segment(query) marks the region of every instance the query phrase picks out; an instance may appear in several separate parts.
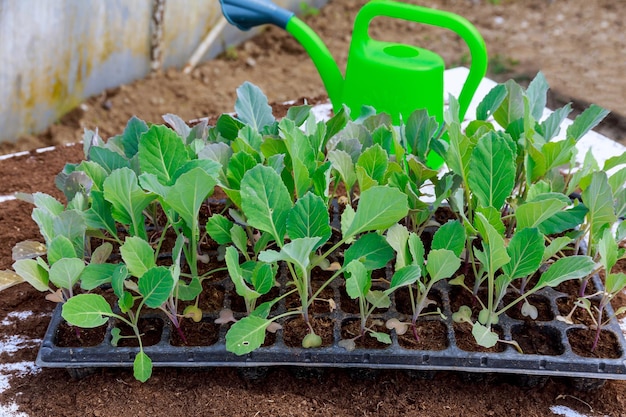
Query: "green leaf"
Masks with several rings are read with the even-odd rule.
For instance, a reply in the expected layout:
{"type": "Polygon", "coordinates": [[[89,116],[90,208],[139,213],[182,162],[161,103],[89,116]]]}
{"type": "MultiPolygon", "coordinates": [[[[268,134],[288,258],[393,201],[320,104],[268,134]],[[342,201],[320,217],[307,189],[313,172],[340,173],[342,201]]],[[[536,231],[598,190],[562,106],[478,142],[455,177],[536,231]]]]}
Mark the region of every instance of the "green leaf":
{"type": "Polygon", "coordinates": [[[357,167],[362,167],[368,175],[371,178],[379,184],[383,184],[385,173],[387,169],[389,157],[387,153],[380,145],[377,144],[365,150],[360,156],[356,164],[357,167]]]}
{"type": "Polygon", "coordinates": [[[100,147],[92,147],[89,151],[89,160],[94,162],[101,166],[105,170],[107,174],[109,174],[114,171],[121,168],[130,168],[130,162],[118,153],[112,150],[106,148],[100,147]]]}
{"type": "Polygon", "coordinates": [[[499,339],[498,334],[494,332],[489,328],[477,322],[473,324],[472,330],[472,334],[474,337],[477,344],[486,348],[490,348],[496,345],[499,339]]]}
{"type": "Polygon", "coordinates": [[[222,245],[227,244],[232,242],[231,235],[231,228],[233,227],[234,223],[224,216],[220,214],[213,214],[209,219],[206,225],[206,230],[210,237],[219,244],[222,245]]]}
{"type": "Polygon", "coordinates": [[[616,294],[622,291],[626,285],[626,274],[622,272],[618,273],[611,273],[606,275],[606,291],[611,294],[616,294]]]}
{"type": "Polygon", "coordinates": [[[32,286],[39,291],[49,291],[49,276],[48,271],[41,266],[38,262],[32,259],[20,259],[13,263],[12,267],[18,275],[32,286]]]}
{"type": "MultiPolygon", "coordinates": [[[[490,225],[494,227],[497,232],[504,237],[505,231],[505,227],[502,218],[501,212],[497,210],[493,207],[480,207],[476,209],[476,213],[480,213],[485,216],[490,225]]],[[[464,224],[464,228],[467,228],[468,224],[464,224]]]]}
{"type": "Polygon", "coordinates": [[[234,140],[237,137],[239,130],[246,125],[228,114],[222,114],[218,119],[215,126],[220,135],[227,140],[230,141],[234,140]]]}
{"type": "Polygon", "coordinates": [[[100,294],[79,294],[67,300],[62,307],[62,317],[71,325],[83,328],[93,328],[98,327],[106,323],[109,317],[114,315],[107,301],[100,294]]]}
{"type": "Polygon", "coordinates": [[[476,120],[487,120],[500,106],[506,97],[507,95],[507,90],[505,84],[498,84],[489,91],[489,92],[478,105],[476,111],[476,120]]]}
{"type": "Polygon", "coordinates": [[[298,106],[291,106],[287,111],[286,118],[292,120],[296,126],[301,126],[307,119],[311,113],[312,105],[300,105],[298,106]]]}
{"type": "Polygon", "coordinates": [[[226,350],[237,355],[243,355],[253,351],[261,346],[265,338],[265,332],[268,326],[272,323],[271,321],[257,316],[252,315],[244,317],[232,325],[226,335],[226,350]]]}
{"type": "Polygon", "coordinates": [[[63,258],[54,263],[50,268],[49,275],[50,282],[51,282],[59,288],[70,289],[75,285],[84,269],[85,265],[81,259],[75,258],[63,258]]]}
{"type": "Polygon", "coordinates": [[[359,298],[364,299],[371,287],[371,277],[364,265],[359,260],[355,260],[346,266],[346,271],[349,275],[346,279],[346,293],[353,299],[359,298]]]}
{"type": "Polygon", "coordinates": [[[137,154],[139,146],[139,141],[142,134],[148,130],[147,124],[142,120],[133,115],[127,123],[121,138],[121,142],[123,145],[125,156],[130,159],[137,154]]]}
{"type": "Polygon", "coordinates": [[[552,235],[561,233],[565,231],[573,229],[582,224],[589,209],[582,204],[577,205],[564,211],[559,212],[542,222],[539,226],[539,230],[545,235],[552,235]]]}
{"type": "Polygon", "coordinates": [[[517,221],[517,230],[521,230],[525,228],[533,228],[538,226],[543,222],[559,212],[568,205],[568,203],[558,199],[546,199],[548,200],[537,201],[524,203],[517,208],[515,214],[517,221]]]}
{"type": "Polygon", "coordinates": [[[150,377],[152,373],[152,362],[148,355],[141,350],[136,356],[133,363],[133,371],[135,379],[141,382],[146,382],[150,377]]]}
{"type": "Polygon", "coordinates": [[[361,261],[367,270],[372,270],[382,268],[393,258],[394,252],[392,248],[386,241],[384,237],[376,233],[370,233],[362,236],[347,249],[344,254],[344,265],[348,265],[351,261],[356,260],[361,261]]]}
{"type": "Polygon", "coordinates": [[[377,186],[364,191],[361,195],[359,201],[359,205],[352,223],[347,230],[343,237],[350,237],[363,232],[370,231],[387,229],[394,224],[407,215],[409,209],[406,195],[397,189],[384,186],[377,186]]]}
{"type": "Polygon", "coordinates": [[[417,265],[423,268],[424,262],[424,258],[425,250],[424,245],[418,234],[412,233],[409,236],[408,244],[410,253],[412,258],[412,264],[417,265]]]}
{"type": "Polygon", "coordinates": [[[245,253],[247,252],[248,237],[245,230],[241,226],[237,224],[233,224],[233,225],[230,231],[233,244],[235,245],[240,252],[245,253]]]}
{"type": "Polygon", "coordinates": [[[291,240],[305,237],[321,237],[318,243],[318,247],[327,242],[331,235],[330,218],[325,204],[321,197],[308,192],[301,198],[297,200],[295,206],[288,212],[286,230],[291,240]]]}
{"type": "Polygon", "coordinates": [[[559,259],[548,268],[541,276],[535,288],[542,288],[547,286],[554,287],[567,280],[583,278],[593,272],[595,264],[589,256],[576,255],[559,259]]]}
{"type": "Polygon", "coordinates": [[[103,229],[113,236],[117,235],[116,225],[111,213],[112,213],[112,205],[104,199],[104,194],[100,191],[91,190],[91,206],[84,214],[84,216],[87,227],[94,229],[103,229]]]}
{"type": "Polygon", "coordinates": [[[177,291],[177,296],[178,300],[185,301],[190,301],[195,299],[203,290],[202,285],[198,277],[193,277],[188,284],[185,283],[181,280],[178,281],[176,285],[175,291],[177,291]]]}
{"type": "Polygon", "coordinates": [[[123,224],[132,226],[131,234],[136,236],[146,237],[144,222],[142,211],[156,198],[152,195],[144,192],[139,186],[136,174],[128,168],[121,168],[111,173],[104,182],[104,198],[111,203],[113,208],[113,218],[117,221],[123,224]]]}
{"type": "Polygon", "coordinates": [[[473,193],[477,198],[481,206],[486,207],[491,206],[498,210],[502,208],[506,198],[510,196],[515,182],[515,172],[514,157],[505,139],[492,132],[480,138],[472,153],[470,160],[470,168],[468,176],[468,183],[473,193]]]}
{"type": "Polygon", "coordinates": [[[434,282],[451,277],[460,267],[460,258],[453,251],[446,249],[435,249],[430,251],[427,257],[426,268],[431,278],[431,282],[434,282]]]}
{"type": "Polygon", "coordinates": [[[600,262],[604,268],[606,273],[610,273],[613,267],[617,263],[618,257],[618,246],[613,235],[612,231],[609,229],[605,229],[601,238],[598,243],[598,252],[600,256],[600,262]]]}
{"type": "Polygon", "coordinates": [[[406,286],[411,285],[417,281],[421,276],[421,268],[416,265],[409,265],[395,271],[392,277],[389,289],[386,292],[389,294],[399,288],[406,286]]]}
{"type": "Polygon", "coordinates": [[[382,343],[389,344],[393,343],[392,342],[390,337],[389,334],[382,332],[369,332],[369,335],[373,337],[378,341],[382,343]]]}
{"type": "Polygon", "coordinates": [[[275,271],[270,264],[263,263],[257,262],[252,274],[252,284],[257,292],[260,294],[265,294],[269,292],[274,285],[275,281],[275,271]]]}
{"type": "Polygon", "coordinates": [[[560,131],[560,127],[563,122],[571,112],[572,110],[571,104],[568,104],[561,108],[553,112],[549,115],[547,119],[540,124],[540,129],[545,141],[549,141],[557,135],[560,131]]]}
{"type": "Polygon", "coordinates": [[[465,240],[466,236],[464,227],[462,225],[457,219],[453,221],[449,221],[438,229],[433,236],[432,249],[446,249],[451,250],[458,258],[465,247],[465,240]]]}
{"type": "Polygon", "coordinates": [[[151,308],[158,308],[168,299],[174,286],[174,281],[170,270],[162,265],[157,267],[154,267],[145,272],[139,279],[137,284],[140,294],[143,296],[145,305],[151,308]]]}
{"type": "Polygon", "coordinates": [[[512,123],[524,117],[524,93],[520,85],[512,80],[508,80],[505,84],[508,93],[498,108],[494,111],[493,116],[497,123],[505,129],[512,123]]]}
{"type": "Polygon", "coordinates": [[[551,258],[573,241],[573,239],[567,236],[561,236],[553,239],[551,243],[545,248],[543,256],[543,262],[551,258]]]}
{"type": "Polygon", "coordinates": [[[395,268],[398,270],[409,264],[409,258],[408,245],[409,233],[406,227],[397,223],[389,228],[386,235],[386,240],[396,253],[396,259],[395,268]]]}
{"type": "Polygon", "coordinates": [[[454,124],[448,127],[449,146],[444,158],[447,166],[453,172],[461,177],[466,184],[469,171],[469,165],[472,152],[474,146],[469,138],[462,133],[460,125],[454,124]]]}
{"type": "Polygon", "coordinates": [[[174,131],[163,125],[152,125],[149,130],[142,135],[139,142],[138,154],[141,171],[156,175],[160,183],[164,185],[171,185],[174,181],[174,175],[178,169],[186,163],[189,159],[183,143],[181,139],[174,131]]]}
{"type": "Polygon", "coordinates": [[[47,255],[48,263],[52,265],[61,259],[66,258],[76,258],[77,256],[76,252],[72,243],[68,238],[62,235],[58,235],[49,242],[48,247],[47,255]]]}
{"type": "Polygon", "coordinates": [[[178,213],[189,228],[195,232],[195,237],[199,239],[199,231],[198,218],[200,209],[206,198],[213,194],[214,188],[217,184],[216,180],[200,168],[195,168],[181,175],[167,193],[164,200],[168,205],[178,213]]]}
{"type": "Polygon", "coordinates": [[[244,175],[241,185],[242,208],[251,226],[271,234],[278,243],[282,245],[286,230],[286,220],[292,205],[288,190],[277,173],[273,169],[258,164],[244,175]]]}
{"type": "Polygon", "coordinates": [[[110,258],[113,248],[112,244],[108,242],[104,242],[99,246],[95,249],[91,255],[91,260],[90,260],[92,264],[104,264],[110,258]]]}
{"type": "Polygon", "coordinates": [[[351,191],[357,179],[355,167],[351,157],[348,153],[342,150],[336,149],[328,152],[327,157],[331,163],[333,168],[338,172],[345,185],[347,192],[351,191]]]}
{"type": "Polygon", "coordinates": [[[581,194],[582,200],[585,205],[589,210],[586,216],[586,220],[589,227],[589,232],[592,244],[599,241],[603,232],[603,228],[614,223],[617,219],[613,207],[613,195],[605,172],[594,172],[591,177],[591,182],[587,188],[585,188],[581,194]]]}
{"type": "Polygon", "coordinates": [[[536,120],[538,120],[542,117],[545,106],[546,108],[547,93],[549,86],[542,72],[538,72],[534,79],[530,83],[526,91],[526,94],[529,100],[530,108],[532,117],[536,120]]]}
{"type": "Polygon", "coordinates": [[[258,87],[251,83],[246,81],[237,90],[237,98],[235,106],[235,111],[239,119],[245,123],[250,125],[257,131],[261,131],[263,127],[271,124],[276,120],[272,114],[272,110],[268,103],[267,97],[263,93],[258,87]]]}
{"type": "Polygon", "coordinates": [[[117,264],[112,276],[111,280],[112,288],[115,294],[118,298],[122,298],[124,293],[124,282],[128,277],[128,269],[126,265],[122,263],[117,264]]]}
{"type": "Polygon", "coordinates": [[[127,237],[124,243],[120,248],[121,255],[131,274],[138,278],[142,277],[146,272],[156,266],[155,260],[154,251],[148,242],[138,237],[127,237]]]}
{"type": "Polygon", "coordinates": [[[410,150],[411,154],[424,158],[426,157],[426,154],[430,147],[430,142],[436,133],[439,127],[439,125],[435,117],[431,117],[425,109],[417,109],[410,114],[406,124],[404,132],[407,144],[410,150]]]}
{"type": "Polygon", "coordinates": [[[85,267],[80,277],[80,285],[83,290],[89,291],[111,282],[112,277],[117,265],[104,263],[100,264],[91,263],[85,267]]]}
{"type": "Polygon", "coordinates": [[[226,249],[225,259],[229,275],[235,287],[235,290],[238,295],[249,301],[254,300],[261,296],[259,292],[249,288],[246,283],[239,263],[239,255],[237,251],[234,247],[231,246],[226,249]]]}
{"type": "Polygon", "coordinates": [[[535,228],[526,228],[514,234],[507,248],[507,252],[510,257],[510,261],[502,267],[503,271],[507,276],[510,282],[515,279],[530,275],[538,269],[542,262],[545,249],[543,235],[535,228]]]}
{"type": "Polygon", "coordinates": [[[481,213],[476,213],[475,225],[483,239],[483,244],[484,252],[479,251],[475,249],[477,255],[484,264],[487,271],[494,273],[504,265],[508,263],[510,259],[505,246],[503,238],[481,213]],[[478,254],[480,253],[484,253],[484,256],[478,254]]]}
{"type": "Polygon", "coordinates": [[[576,142],[585,135],[590,130],[599,124],[610,112],[607,110],[594,104],[593,104],[575,118],[574,123],[567,128],[567,139],[573,138],[576,142]]]}
{"type": "Polygon", "coordinates": [[[310,264],[310,257],[320,238],[318,237],[313,237],[309,238],[301,238],[295,239],[283,246],[279,252],[271,250],[264,251],[259,254],[258,259],[263,262],[276,262],[281,260],[290,262],[298,266],[302,272],[306,271],[310,264]]]}

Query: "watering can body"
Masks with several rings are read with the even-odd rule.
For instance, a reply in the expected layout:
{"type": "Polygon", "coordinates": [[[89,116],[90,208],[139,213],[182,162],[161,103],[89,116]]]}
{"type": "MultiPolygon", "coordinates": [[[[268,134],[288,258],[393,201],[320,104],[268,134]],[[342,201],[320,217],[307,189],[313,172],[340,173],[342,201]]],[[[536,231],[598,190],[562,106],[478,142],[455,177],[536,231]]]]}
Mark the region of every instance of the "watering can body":
{"type": "MultiPolygon", "coordinates": [[[[472,61],[468,77],[458,98],[461,118],[463,118],[474,94],[487,69],[487,53],[485,43],[478,31],[469,21],[455,14],[389,0],[373,0],[362,7],[356,18],[344,77],[321,39],[303,22],[292,14],[276,13],[276,6],[269,0],[220,0],[225,17],[241,29],[247,29],[260,23],[271,23],[284,28],[300,42],[311,57],[318,70],[326,88],[336,113],[344,104],[350,109],[352,118],[358,117],[364,105],[373,106],[377,111],[388,113],[396,124],[407,119],[412,112],[418,109],[426,109],[431,117],[435,117],[439,123],[443,123],[444,101],[443,75],[445,68],[444,60],[434,52],[411,45],[379,41],[371,38],[368,32],[371,21],[378,16],[400,19],[446,28],[458,34],[468,45],[472,61]]],[[[429,166],[439,167],[443,161],[435,155],[429,158],[429,166]]]]}

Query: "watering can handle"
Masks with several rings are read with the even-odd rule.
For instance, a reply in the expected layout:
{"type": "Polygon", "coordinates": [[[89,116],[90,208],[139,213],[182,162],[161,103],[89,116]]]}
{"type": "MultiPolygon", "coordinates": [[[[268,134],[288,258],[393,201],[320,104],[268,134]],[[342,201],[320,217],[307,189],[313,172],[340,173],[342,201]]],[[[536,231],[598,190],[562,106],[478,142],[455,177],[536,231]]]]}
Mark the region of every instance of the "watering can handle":
{"type": "Polygon", "coordinates": [[[488,59],[485,42],[476,28],[466,19],[453,13],[387,0],[375,0],[366,4],[359,12],[354,25],[353,40],[364,42],[369,39],[368,28],[371,21],[374,17],[383,16],[422,23],[449,29],[455,32],[466,42],[470,51],[472,64],[467,78],[458,99],[460,108],[460,116],[462,120],[468,108],[472,98],[486,72],[488,59]]]}
{"type": "Polygon", "coordinates": [[[248,30],[256,26],[264,24],[273,24],[284,29],[291,18],[295,13],[279,7],[270,0],[220,0],[223,14],[228,22],[236,26],[241,30],[248,30]]]}

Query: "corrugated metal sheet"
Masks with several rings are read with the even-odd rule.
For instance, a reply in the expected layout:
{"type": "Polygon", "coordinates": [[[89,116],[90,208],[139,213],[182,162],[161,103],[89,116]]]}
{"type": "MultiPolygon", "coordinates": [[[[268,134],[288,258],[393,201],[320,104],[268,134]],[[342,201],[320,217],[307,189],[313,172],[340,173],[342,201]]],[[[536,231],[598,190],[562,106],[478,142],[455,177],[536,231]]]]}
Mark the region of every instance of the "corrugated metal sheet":
{"type": "MultiPolygon", "coordinates": [[[[52,1],[30,0],[0,0],[0,141],[12,141],[21,135],[40,132],[87,97],[109,88],[141,78],[150,72],[150,25],[154,0],[74,0],[52,1]]],[[[164,67],[182,67],[204,37],[216,23],[221,15],[218,0],[166,0],[162,44],[164,67]]],[[[217,42],[206,54],[205,59],[213,57],[222,51],[222,46],[236,44],[250,35],[229,26],[222,35],[223,41],[217,42]]],[[[300,0],[276,0],[277,4],[295,10],[299,8],[300,0]]],[[[309,4],[321,5],[325,0],[308,0],[309,4]]]]}

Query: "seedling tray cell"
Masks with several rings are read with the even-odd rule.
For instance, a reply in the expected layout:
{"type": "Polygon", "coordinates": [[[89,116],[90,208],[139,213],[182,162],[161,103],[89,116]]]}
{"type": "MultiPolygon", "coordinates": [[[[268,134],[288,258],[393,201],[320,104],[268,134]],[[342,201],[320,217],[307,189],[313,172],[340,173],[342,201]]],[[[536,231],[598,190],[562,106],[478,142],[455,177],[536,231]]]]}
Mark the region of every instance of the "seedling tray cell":
{"type": "MultiPolygon", "coordinates": [[[[626,343],[618,322],[614,317],[604,329],[619,343],[619,357],[610,359],[579,356],[573,352],[567,333],[580,329],[587,329],[584,325],[568,325],[555,319],[559,314],[557,299],[566,295],[548,287],[537,293],[549,301],[551,320],[534,322],[535,330],[556,340],[556,351],[551,354],[523,354],[507,344],[501,352],[474,352],[461,349],[455,334],[449,298],[451,287],[444,281],[434,288],[441,298],[441,310],[447,319],[431,316],[424,319],[438,321],[446,328],[447,347],[440,350],[415,350],[402,347],[395,332],[391,331],[392,344],[382,349],[362,348],[348,351],[339,345],[342,331],[341,324],[350,319],[359,320],[359,315],[344,311],[340,294],[341,280],[335,280],[330,286],[337,309],[315,316],[332,321],[332,341],[328,346],[310,349],[287,346],[283,329],[272,335],[273,341],[249,354],[240,357],[225,350],[225,338],[229,325],[220,325],[216,342],[209,346],[174,346],[170,341],[175,331],[165,316],[156,311],[145,317],[160,318],[164,324],[158,343],[144,347],[156,367],[265,367],[282,366],[340,368],[399,369],[421,371],[445,370],[478,373],[496,373],[605,379],[626,379],[626,343]]],[[[63,322],[60,305],[54,311],[51,322],[43,340],[36,362],[38,366],[74,369],[81,368],[131,367],[138,347],[114,347],[110,344],[113,321],[109,321],[103,342],[94,347],[61,347],[57,345],[57,331],[63,322]]],[[[503,340],[513,340],[515,333],[525,322],[503,314],[498,327],[503,340]]],[[[224,289],[224,307],[231,307],[232,282],[227,278],[211,284],[224,289]]],[[[394,302],[390,309],[373,317],[382,322],[393,317],[407,318],[397,311],[394,302]]],[[[219,311],[204,314],[203,321],[212,322],[218,317],[219,311]]],[[[284,298],[276,310],[276,315],[286,310],[284,298]]],[[[603,288],[599,277],[595,276],[592,280],[596,288],[603,288]]],[[[611,317],[614,313],[609,305],[606,313],[611,317]]],[[[283,275],[279,281],[283,284],[287,281],[283,275]]],[[[236,313],[234,317],[241,317],[242,313],[236,313]]]]}

